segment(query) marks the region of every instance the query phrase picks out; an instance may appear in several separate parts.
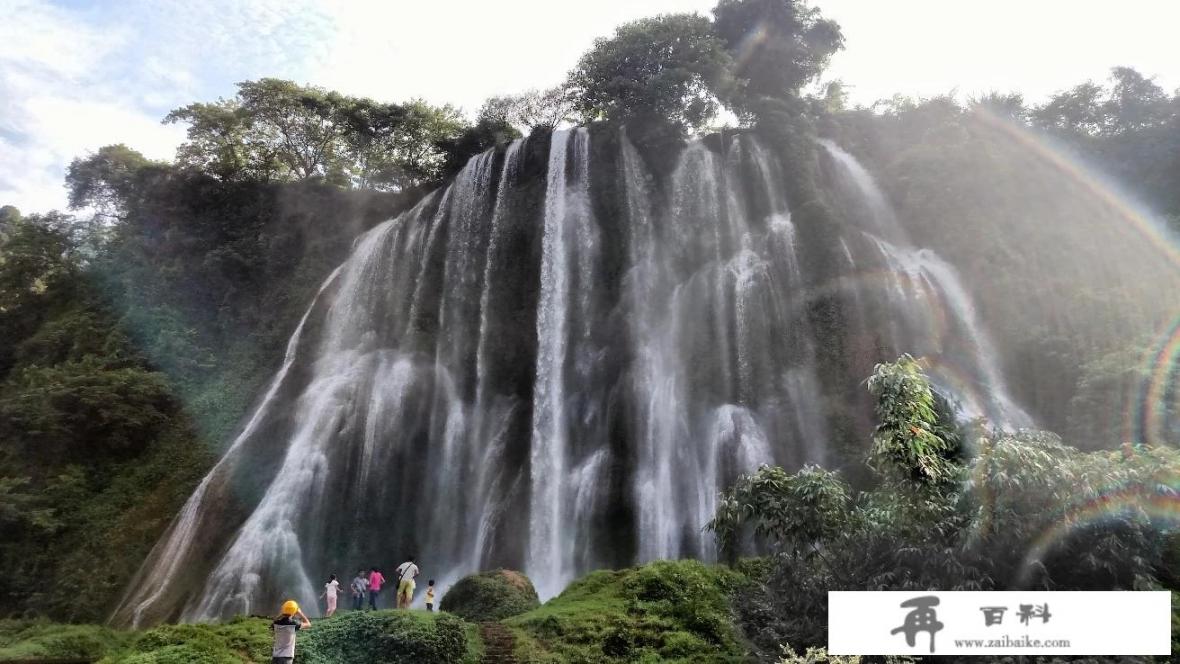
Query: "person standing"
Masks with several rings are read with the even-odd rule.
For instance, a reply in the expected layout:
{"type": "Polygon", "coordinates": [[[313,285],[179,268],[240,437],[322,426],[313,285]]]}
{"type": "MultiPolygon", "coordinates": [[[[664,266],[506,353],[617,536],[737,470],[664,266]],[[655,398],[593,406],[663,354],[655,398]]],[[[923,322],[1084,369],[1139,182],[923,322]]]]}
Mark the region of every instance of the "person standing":
{"type": "Polygon", "coordinates": [[[385,582],[385,578],[377,568],[372,567],[368,579],[368,587],[369,605],[372,610],[377,610],[377,602],[382,586],[385,582]]]}
{"type": "Polygon", "coordinates": [[[311,627],[311,622],[300,609],[294,600],[287,600],[282,606],[280,616],[273,621],[270,627],[273,634],[272,664],[294,664],[296,633],[302,629],[307,629],[311,627]],[[298,622],[294,619],[299,618],[298,622]]]}
{"type": "Polygon", "coordinates": [[[425,595],[425,605],[428,612],[433,612],[435,601],[435,580],[429,580],[425,595]]]}
{"type": "Polygon", "coordinates": [[[415,587],[415,579],[419,573],[419,569],[415,562],[414,556],[410,556],[407,561],[398,566],[397,571],[398,578],[397,597],[397,608],[409,609],[415,587]]]}
{"type": "Polygon", "coordinates": [[[357,571],[356,575],[350,584],[353,600],[353,609],[358,611],[363,609],[365,595],[368,589],[368,581],[363,569],[357,571]]]}
{"type": "Polygon", "coordinates": [[[325,617],[331,617],[334,613],[337,607],[337,598],[340,587],[340,585],[335,574],[331,574],[329,579],[324,587],[324,591],[321,595],[326,601],[326,610],[325,617]]]}

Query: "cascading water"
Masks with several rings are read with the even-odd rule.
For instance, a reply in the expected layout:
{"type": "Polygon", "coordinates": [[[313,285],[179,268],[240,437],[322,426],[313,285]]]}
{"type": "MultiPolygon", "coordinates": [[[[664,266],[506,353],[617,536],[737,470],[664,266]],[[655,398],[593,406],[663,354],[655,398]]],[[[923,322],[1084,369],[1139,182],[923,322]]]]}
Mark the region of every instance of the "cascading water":
{"type": "Polygon", "coordinates": [[[1024,424],[1029,417],[1008,397],[993,349],[954,270],[930,251],[914,249],[868,172],[836,146],[824,143],[857,231],[831,239],[829,248],[793,221],[784,184],[788,167],[750,136],[735,136],[718,147],[692,142],[666,177],[656,177],[623,133],[599,150],[586,129],[568,130],[541,135],[474,157],[448,186],[358,239],[352,255],[324,284],[292,337],[283,365],[234,444],[198,488],[141,569],[112,620],[139,625],[167,619],[205,620],[270,609],[280,597],[313,602],[322,576],[373,566],[391,568],[411,553],[442,588],[464,573],[497,566],[523,568],[546,598],[589,569],[661,558],[714,556],[711,537],[701,529],[713,515],[718,491],[759,464],[831,463],[834,404],[842,387],[864,379],[834,365],[828,350],[841,341],[815,324],[813,257],[831,249],[840,281],[854,284],[837,299],[856,335],[874,335],[875,362],[907,352],[932,358],[936,379],[953,365],[972,381],[968,395],[947,378],[943,385],[965,401],[964,414],[986,414],[1005,424],[1024,424]],[[875,292],[857,280],[859,272],[887,274],[885,292],[875,292]]]}
{"type": "Polygon", "coordinates": [[[928,369],[936,385],[959,400],[957,404],[964,418],[984,417],[1003,427],[1029,427],[1034,420],[1008,393],[989,335],[979,322],[972,302],[954,269],[931,250],[914,248],[885,197],[868,171],[852,156],[831,141],[820,139],[820,143],[837,164],[839,173],[857,195],[867,214],[851,216],[867,220],[860,230],[884,262],[889,285],[885,298],[891,311],[903,313],[890,324],[893,348],[909,348],[912,354],[937,361],[928,369]],[[963,348],[947,349],[945,342],[960,344],[963,348]]]}

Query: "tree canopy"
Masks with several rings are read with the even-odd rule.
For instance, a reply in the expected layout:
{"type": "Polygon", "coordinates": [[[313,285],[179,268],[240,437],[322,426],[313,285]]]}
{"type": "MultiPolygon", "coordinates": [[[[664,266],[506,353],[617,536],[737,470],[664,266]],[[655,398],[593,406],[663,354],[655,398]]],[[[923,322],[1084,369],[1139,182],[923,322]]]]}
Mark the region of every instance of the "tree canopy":
{"type": "Polygon", "coordinates": [[[740,86],[735,86],[731,100],[736,109],[746,114],[753,113],[764,99],[782,99],[796,95],[802,86],[818,77],[833,55],[843,47],[844,40],[839,25],[832,20],[823,18],[819,11],[798,0],[721,0],[714,9],[714,33],[722,39],[733,60],[733,76],[742,82],[740,86]]]}
{"type": "Polygon", "coordinates": [[[608,119],[617,121],[626,119],[639,122],[662,121],[685,130],[700,128],[714,116],[719,107],[718,99],[728,89],[731,60],[707,19],[696,14],[670,14],[639,20],[619,27],[613,37],[596,40],[592,49],[584,55],[570,77],[571,86],[577,91],[578,107],[584,120],[608,119]]]}
{"type": "Polygon", "coordinates": [[[302,86],[289,81],[269,78],[239,83],[237,96],[211,103],[194,103],[168,113],[164,123],[188,123],[187,141],[178,149],[177,163],[224,180],[287,181],[317,178],[336,184],[396,191],[440,177],[447,157],[440,145],[457,137],[467,126],[458,110],[450,105],[434,106],[417,99],[399,105],[343,95],[313,86],[302,86]]]}

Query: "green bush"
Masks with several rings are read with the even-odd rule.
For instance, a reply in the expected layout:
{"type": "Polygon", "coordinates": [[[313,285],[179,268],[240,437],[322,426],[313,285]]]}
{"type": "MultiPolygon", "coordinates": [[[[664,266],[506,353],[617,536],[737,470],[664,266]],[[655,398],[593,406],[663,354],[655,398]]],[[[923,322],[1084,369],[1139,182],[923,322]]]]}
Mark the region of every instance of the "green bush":
{"type": "Polygon", "coordinates": [[[617,571],[598,570],[572,583],[563,593],[540,608],[504,621],[517,632],[518,654],[523,661],[588,662],[747,662],[747,649],[735,631],[729,601],[730,595],[744,584],[743,574],[729,569],[687,560],[655,562],[641,567],[617,571]]]}
{"type": "Polygon", "coordinates": [[[301,634],[297,649],[299,661],[311,664],[351,664],[355,662],[368,662],[374,664],[449,664],[474,661],[469,652],[467,625],[459,618],[443,613],[436,614],[405,611],[380,611],[376,612],[349,612],[316,622],[306,634],[301,634]]]}
{"type": "Polygon", "coordinates": [[[460,580],[444,596],[440,605],[441,609],[475,622],[500,620],[527,612],[540,606],[539,598],[531,581],[523,574],[509,570],[499,569],[470,575],[460,580]]]}
{"type": "Polygon", "coordinates": [[[126,639],[126,635],[107,628],[93,625],[61,625],[42,621],[0,620],[0,661],[40,658],[73,658],[100,657],[118,648],[126,639]]]}
{"type": "MultiPolygon", "coordinates": [[[[93,625],[67,625],[29,621],[0,621],[0,661],[34,658],[100,657],[99,664],[265,664],[271,660],[272,635],[267,618],[241,618],[222,624],[165,625],[139,633],[121,632],[93,625]]],[[[444,664],[473,663],[478,660],[478,646],[468,624],[453,615],[383,610],[379,612],[351,612],[315,622],[312,628],[300,633],[297,640],[297,661],[309,664],[444,664]]]]}
{"type": "Polygon", "coordinates": [[[140,633],[124,651],[108,656],[101,664],[241,664],[245,662],[267,662],[270,658],[272,641],[268,620],[259,618],[241,618],[222,624],[165,625],[140,633]]]}

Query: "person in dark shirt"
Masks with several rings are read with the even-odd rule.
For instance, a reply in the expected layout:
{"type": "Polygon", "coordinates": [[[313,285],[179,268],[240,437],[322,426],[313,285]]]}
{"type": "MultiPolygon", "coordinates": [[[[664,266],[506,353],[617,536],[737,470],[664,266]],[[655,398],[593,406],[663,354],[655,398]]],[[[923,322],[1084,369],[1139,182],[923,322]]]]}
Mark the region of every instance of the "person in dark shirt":
{"type": "Polygon", "coordinates": [[[288,600],[283,604],[280,616],[273,621],[270,628],[273,633],[274,643],[272,651],[272,664],[293,664],[295,652],[296,633],[301,629],[311,628],[311,623],[294,600],[288,600]],[[298,617],[298,622],[294,619],[298,617]]]}

